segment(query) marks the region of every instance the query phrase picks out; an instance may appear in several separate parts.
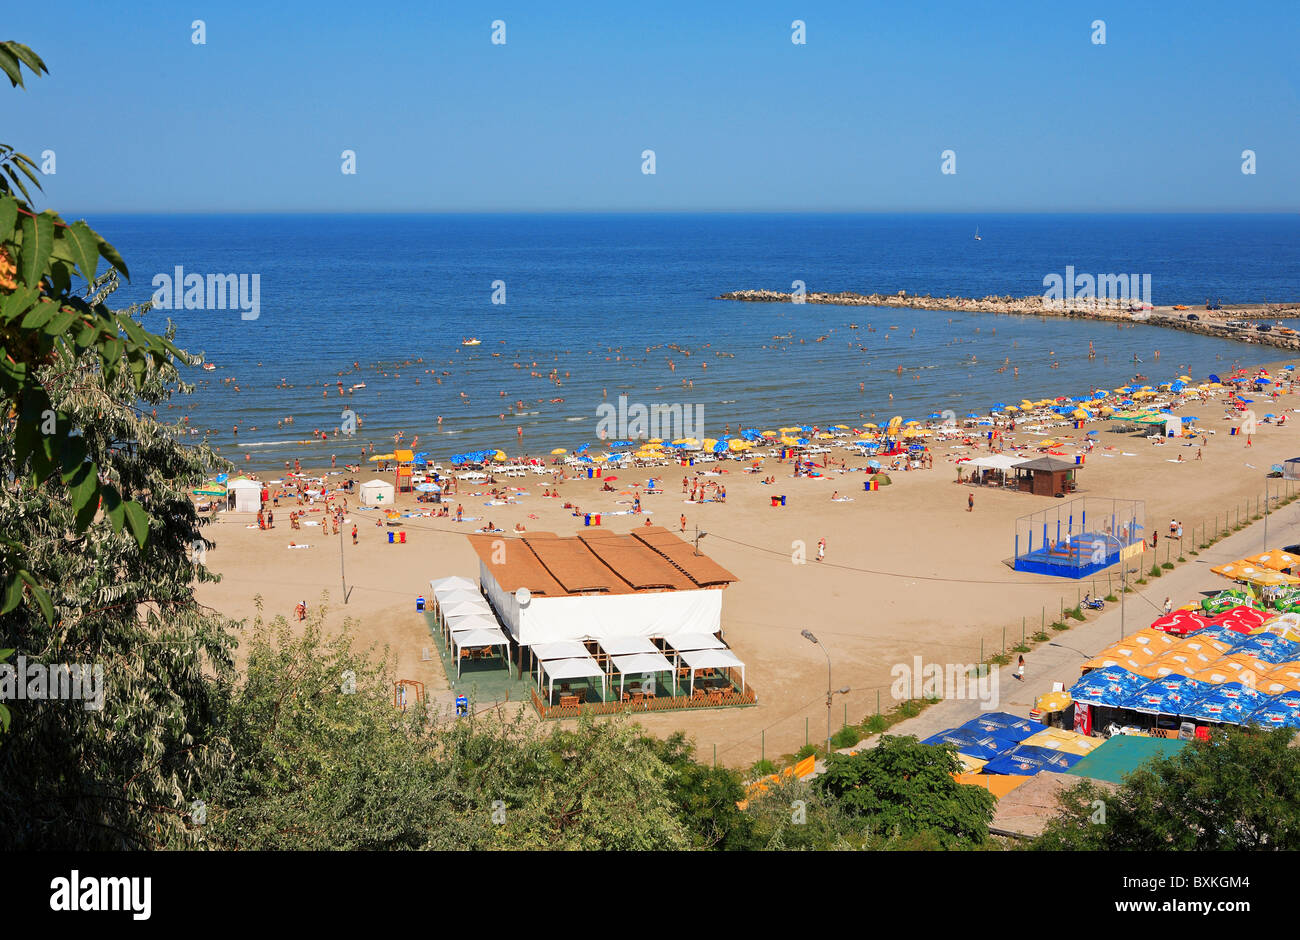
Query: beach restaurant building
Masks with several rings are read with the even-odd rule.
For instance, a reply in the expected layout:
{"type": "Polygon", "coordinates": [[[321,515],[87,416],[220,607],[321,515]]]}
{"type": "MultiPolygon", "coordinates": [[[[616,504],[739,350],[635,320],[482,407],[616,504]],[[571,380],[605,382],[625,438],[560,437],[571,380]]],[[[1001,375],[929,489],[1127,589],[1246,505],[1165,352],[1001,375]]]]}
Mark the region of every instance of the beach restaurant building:
{"type": "Polygon", "coordinates": [[[665,528],[653,526],[622,535],[603,530],[565,538],[549,533],[531,533],[519,538],[503,539],[487,535],[467,536],[480,559],[480,584],[491,605],[516,642],[524,647],[549,642],[611,639],[625,637],[665,638],[675,634],[716,634],[720,632],[723,589],[738,578],[665,528]]]}
{"type": "Polygon", "coordinates": [[[738,696],[745,698],[744,666],[720,639],[723,591],[738,578],[665,528],[650,525],[624,535],[601,530],[570,537],[541,532],[508,539],[486,535],[467,536],[480,561],[480,588],[518,649],[519,667],[523,673],[525,652],[549,685],[580,664],[591,674],[625,674],[667,670],[673,679],[673,697],[696,693],[696,674],[736,673],[738,696]],[[594,650],[595,661],[584,659],[594,650]]]}

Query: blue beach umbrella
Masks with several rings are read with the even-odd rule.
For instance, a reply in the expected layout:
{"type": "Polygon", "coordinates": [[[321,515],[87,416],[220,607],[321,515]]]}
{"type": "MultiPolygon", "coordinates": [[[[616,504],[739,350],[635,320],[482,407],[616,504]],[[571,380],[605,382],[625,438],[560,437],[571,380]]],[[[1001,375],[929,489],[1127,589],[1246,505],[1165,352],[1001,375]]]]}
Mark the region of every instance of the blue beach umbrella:
{"type": "Polygon", "coordinates": [[[1127,671],[1116,665],[1093,670],[1086,674],[1069,690],[1073,699],[1084,704],[1112,707],[1119,707],[1121,703],[1148,681],[1127,671]]]}
{"type": "Polygon", "coordinates": [[[1043,726],[1005,712],[992,712],[969,720],[959,727],[979,733],[988,733],[1012,739],[1018,743],[1043,730],[1043,726]]]}
{"type": "Polygon", "coordinates": [[[1285,692],[1266,701],[1248,717],[1249,723],[1269,728],[1283,727],[1300,728],[1300,692],[1285,692]]]}
{"type": "Polygon", "coordinates": [[[1083,755],[1068,753],[1035,745],[1021,744],[1008,753],[999,756],[988,762],[982,769],[983,773],[1032,776],[1044,771],[1063,772],[1082,759],[1083,755]]]}
{"type": "Polygon", "coordinates": [[[1229,682],[1212,687],[1201,697],[1188,706],[1182,714],[1189,718],[1219,723],[1242,724],[1246,722],[1249,716],[1265,703],[1268,697],[1237,682],[1229,682]]]}
{"type": "Polygon", "coordinates": [[[1138,689],[1121,703],[1121,707],[1149,714],[1159,714],[1178,715],[1183,713],[1184,708],[1204,695],[1210,685],[1179,674],[1172,674],[1152,681],[1138,689]]]}
{"type": "Polygon", "coordinates": [[[987,733],[979,733],[963,728],[957,728],[938,733],[920,742],[930,746],[953,745],[959,753],[982,760],[990,760],[1013,746],[1013,742],[987,733]]]}

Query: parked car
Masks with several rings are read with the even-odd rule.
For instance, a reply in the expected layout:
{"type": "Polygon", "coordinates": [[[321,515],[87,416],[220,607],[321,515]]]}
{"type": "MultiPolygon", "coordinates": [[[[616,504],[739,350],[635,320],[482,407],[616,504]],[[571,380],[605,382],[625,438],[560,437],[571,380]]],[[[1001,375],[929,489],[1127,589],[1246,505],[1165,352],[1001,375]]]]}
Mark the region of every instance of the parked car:
{"type": "Polygon", "coordinates": [[[1199,316],[1195,314],[1188,314],[1186,317],[1187,320],[1192,321],[1199,321],[1199,316]]]}
{"type": "Polygon", "coordinates": [[[1268,332],[1272,330],[1272,326],[1268,324],[1261,324],[1255,327],[1256,331],[1261,332],[1268,332]]]}

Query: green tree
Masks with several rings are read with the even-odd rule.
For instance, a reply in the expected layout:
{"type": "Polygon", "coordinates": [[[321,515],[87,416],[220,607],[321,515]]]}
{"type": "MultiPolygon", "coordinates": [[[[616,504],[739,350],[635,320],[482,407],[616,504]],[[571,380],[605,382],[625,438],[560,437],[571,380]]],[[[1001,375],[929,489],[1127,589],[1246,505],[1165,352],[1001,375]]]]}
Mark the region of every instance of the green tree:
{"type": "MultiPolygon", "coordinates": [[[[109,310],[95,290],[100,258],[125,277],[128,269],[117,251],[83,221],[67,224],[53,210],[35,211],[28,186],[41,189],[30,158],[6,144],[0,144],[0,416],[14,452],[6,482],[32,490],[55,487],[65,491],[74,507],[73,531],[85,532],[102,508],[115,533],[128,526],[141,547],[149,535],[149,519],[131,489],[124,490],[87,447],[79,424],[52,399],[46,383],[54,374],[46,367],[55,362],[81,362],[92,355],[110,383],[125,373],[142,392],[149,373],[172,358],[185,358],[169,338],[148,333],[132,318],[109,310]]],[[[5,529],[0,536],[0,614],[7,614],[29,597],[50,624],[55,619],[48,584],[34,575],[23,541],[5,529]]],[[[20,42],[0,41],[0,66],[15,87],[24,87],[24,66],[36,77],[49,71],[38,55],[20,42]]]]}
{"type": "Polygon", "coordinates": [[[1216,732],[1208,742],[1192,742],[1170,757],[1150,761],[1125,778],[1124,782],[1115,792],[1085,780],[1060,795],[1061,813],[1032,845],[1037,849],[1094,850],[1198,851],[1293,850],[1300,847],[1300,751],[1290,746],[1295,731],[1283,728],[1267,732],[1231,728],[1216,732]]]}
{"type": "MultiPolygon", "coordinates": [[[[195,585],[213,577],[200,562],[206,545],[190,492],[219,461],[208,448],[185,443],[178,428],[162,426],[147,411],[186,391],[172,359],[145,362],[141,373],[103,369],[99,354],[61,346],[29,376],[78,432],[78,447],[107,485],[138,494],[151,536],[146,546],[130,534],[84,517],[84,506],[70,486],[31,486],[24,476],[30,465],[14,435],[0,435],[0,532],[22,546],[32,575],[49,588],[50,620],[32,604],[19,605],[0,618],[0,647],[14,649],[30,662],[102,666],[105,689],[103,710],[86,710],[81,702],[28,700],[14,706],[9,732],[0,741],[0,839],[17,846],[43,848],[144,848],[185,846],[196,836],[190,811],[228,750],[213,728],[232,672],[230,622],[196,603],[195,585]]],[[[117,285],[112,271],[91,285],[97,304],[117,285]]],[[[134,321],[143,311],[135,306],[113,316],[134,321]]]]}
{"type": "Polygon", "coordinates": [[[984,789],[958,783],[953,776],[961,767],[952,748],[922,745],[915,737],[884,736],[876,747],[850,755],[832,755],[825,773],[814,781],[820,791],[837,801],[849,815],[859,818],[874,831],[900,840],[931,840],[935,846],[948,849],[983,845],[988,839],[988,826],[993,817],[994,797],[984,789]]]}
{"type": "Polygon", "coordinates": [[[646,735],[646,742],[668,769],[666,784],[669,798],[694,848],[727,850],[751,844],[752,817],[744,812],[739,805],[747,795],[739,773],[729,768],[709,766],[693,759],[694,748],[682,732],[676,732],[664,740],[646,735]]]}
{"type": "Polygon", "coordinates": [[[316,619],[296,638],[281,617],[269,624],[254,622],[246,678],[233,696],[226,723],[236,758],[214,797],[209,844],[227,849],[577,849],[668,850],[689,847],[689,838],[665,785],[671,773],[650,742],[628,721],[581,721],[574,730],[542,729],[532,717],[503,709],[459,720],[429,708],[394,709],[391,659],[352,647],[348,623],[337,637],[324,641],[316,619]]]}

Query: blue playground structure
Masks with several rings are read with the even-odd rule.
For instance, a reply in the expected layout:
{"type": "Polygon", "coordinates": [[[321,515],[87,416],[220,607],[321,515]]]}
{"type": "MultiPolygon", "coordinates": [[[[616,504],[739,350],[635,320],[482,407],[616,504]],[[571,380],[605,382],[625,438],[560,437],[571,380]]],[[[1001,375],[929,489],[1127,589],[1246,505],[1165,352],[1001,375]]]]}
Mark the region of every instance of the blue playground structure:
{"type": "Polygon", "coordinates": [[[1087,577],[1118,562],[1124,549],[1143,542],[1145,538],[1144,501],[1128,500],[1083,497],[1019,518],[1016,524],[1014,570],[1075,579],[1087,577]]]}

